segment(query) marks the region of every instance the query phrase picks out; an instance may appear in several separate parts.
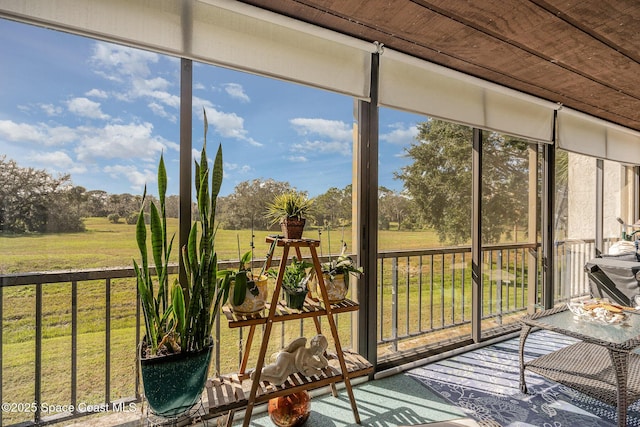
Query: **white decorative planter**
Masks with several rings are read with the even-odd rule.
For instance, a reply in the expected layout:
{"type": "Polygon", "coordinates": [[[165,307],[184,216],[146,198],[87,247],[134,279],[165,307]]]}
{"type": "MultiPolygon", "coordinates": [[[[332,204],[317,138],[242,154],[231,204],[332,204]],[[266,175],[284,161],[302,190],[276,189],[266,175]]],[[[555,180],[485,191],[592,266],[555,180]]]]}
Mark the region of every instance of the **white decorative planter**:
{"type": "Polygon", "coordinates": [[[268,280],[267,276],[263,275],[256,282],[259,291],[258,295],[254,295],[247,289],[244,301],[243,303],[237,306],[233,304],[233,294],[235,286],[235,282],[232,280],[230,288],[229,302],[233,311],[242,314],[251,314],[264,310],[267,297],[268,285],[268,280]]]}
{"type": "Polygon", "coordinates": [[[328,273],[323,273],[323,279],[330,303],[338,303],[344,300],[348,291],[348,286],[345,282],[344,274],[338,274],[333,277],[332,281],[328,273]]]}

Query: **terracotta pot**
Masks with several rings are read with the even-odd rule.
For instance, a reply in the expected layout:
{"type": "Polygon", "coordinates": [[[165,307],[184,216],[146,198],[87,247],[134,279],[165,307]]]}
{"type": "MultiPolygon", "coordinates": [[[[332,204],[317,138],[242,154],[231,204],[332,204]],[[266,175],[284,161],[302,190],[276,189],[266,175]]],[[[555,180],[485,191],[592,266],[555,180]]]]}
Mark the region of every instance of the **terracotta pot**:
{"type": "Polygon", "coordinates": [[[264,275],[255,281],[259,291],[258,295],[254,295],[247,289],[244,301],[242,304],[238,305],[233,304],[233,297],[235,286],[235,282],[231,281],[229,300],[228,300],[233,311],[237,313],[246,314],[251,314],[264,310],[267,297],[268,285],[268,277],[264,275]]]}
{"type": "Polygon", "coordinates": [[[330,303],[338,303],[344,300],[348,292],[348,286],[345,282],[345,274],[338,274],[333,277],[333,281],[328,273],[323,273],[323,279],[330,303]]]}
{"type": "Polygon", "coordinates": [[[279,427],[296,427],[301,426],[306,422],[310,415],[311,407],[310,394],[306,391],[302,391],[288,395],[277,397],[269,400],[268,409],[269,416],[274,424],[279,427]]]}
{"type": "Polygon", "coordinates": [[[295,218],[285,218],[280,221],[281,229],[285,239],[292,239],[296,240],[302,238],[303,231],[306,221],[307,220],[303,218],[299,219],[295,218]]]}

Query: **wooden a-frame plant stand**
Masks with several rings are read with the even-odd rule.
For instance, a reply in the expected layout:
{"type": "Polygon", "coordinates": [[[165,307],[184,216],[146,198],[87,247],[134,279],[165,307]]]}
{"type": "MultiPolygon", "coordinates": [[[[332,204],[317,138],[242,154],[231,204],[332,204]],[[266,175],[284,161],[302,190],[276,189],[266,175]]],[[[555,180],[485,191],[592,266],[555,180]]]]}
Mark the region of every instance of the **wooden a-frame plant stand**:
{"type": "MultiPolygon", "coordinates": [[[[327,292],[322,279],[322,272],[316,249],[320,244],[319,240],[303,239],[286,239],[276,236],[270,236],[265,240],[271,244],[275,244],[283,250],[271,303],[265,308],[267,312],[266,316],[260,314],[244,315],[235,313],[227,306],[222,310],[229,322],[229,327],[249,327],[246,345],[239,372],[230,376],[220,376],[208,380],[206,388],[208,400],[208,418],[226,412],[227,416],[227,426],[231,426],[235,411],[246,407],[243,427],[249,426],[254,405],[267,402],[271,398],[331,385],[333,396],[337,396],[336,383],[343,381],[348,394],[355,422],[360,424],[360,419],[350,380],[353,378],[370,374],[373,370],[372,365],[357,353],[343,352],[333,314],[358,310],[358,304],[348,299],[336,304],[330,304],[327,292]],[[257,325],[264,325],[262,340],[255,370],[258,374],[263,368],[271,331],[274,323],[305,318],[313,318],[317,333],[321,333],[319,318],[323,316],[327,317],[334,343],[336,354],[329,358],[338,359],[339,369],[331,364],[320,374],[310,378],[299,373],[291,374],[285,383],[279,386],[260,381],[251,381],[246,371],[249,353],[257,325]],[[302,310],[289,309],[280,300],[283,275],[292,247],[295,251],[298,259],[302,259],[301,248],[307,248],[310,253],[313,265],[318,281],[319,298],[307,298],[302,310]]],[[[268,256],[266,268],[270,267],[272,257],[268,256]]]]}

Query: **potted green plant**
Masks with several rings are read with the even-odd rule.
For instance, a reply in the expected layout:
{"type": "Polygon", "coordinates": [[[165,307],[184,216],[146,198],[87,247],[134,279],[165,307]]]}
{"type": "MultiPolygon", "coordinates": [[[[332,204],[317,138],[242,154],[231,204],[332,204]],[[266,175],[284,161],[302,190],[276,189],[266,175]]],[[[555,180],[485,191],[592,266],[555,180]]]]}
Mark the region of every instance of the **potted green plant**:
{"type": "Polygon", "coordinates": [[[310,199],[303,193],[292,190],[287,192],[277,195],[272,202],[267,205],[266,217],[272,220],[271,225],[280,223],[283,234],[286,239],[301,239],[306,221],[306,217],[313,203],[313,199],[310,199]]]}
{"type": "MultiPolygon", "coordinates": [[[[287,306],[294,309],[302,309],[306,297],[308,293],[308,283],[312,275],[312,271],[306,272],[313,264],[303,260],[298,260],[294,255],[290,264],[285,267],[282,279],[282,288],[284,292],[287,306]]],[[[278,271],[271,268],[268,272],[269,276],[277,279],[278,271]]]]}
{"type": "MultiPolygon", "coordinates": [[[[240,314],[251,314],[256,313],[265,308],[268,289],[268,277],[265,270],[268,262],[272,255],[278,241],[277,237],[272,243],[265,259],[262,269],[258,275],[254,275],[251,265],[253,256],[252,251],[248,251],[239,258],[239,263],[238,270],[222,270],[218,271],[218,276],[222,278],[230,290],[229,297],[229,303],[233,311],[240,314]]],[[[238,251],[240,254],[240,246],[238,242],[238,251]]]]}
{"type": "Polygon", "coordinates": [[[329,261],[321,264],[324,284],[329,298],[329,303],[337,303],[341,301],[345,298],[349,288],[349,276],[361,277],[364,273],[363,267],[356,267],[352,258],[345,253],[347,246],[344,242],[342,248],[340,255],[334,259],[330,257],[329,261]]]}
{"type": "MultiPolygon", "coordinates": [[[[202,151],[200,164],[195,162],[195,183],[200,219],[192,225],[187,244],[182,249],[181,254],[186,272],[186,283],[179,283],[176,278],[169,290],[168,267],[174,236],[167,238],[165,203],[167,180],[163,157],[161,156],[158,171],[159,207],[150,202],[150,222],[149,226],[151,246],[147,248],[147,228],[142,207],[136,223],[136,239],[140,254],[141,262],[133,261],[137,279],[137,284],[145,325],[145,335],[139,347],[139,354],[144,391],[151,410],[154,414],[166,417],[176,417],[187,411],[199,400],[206,381],[213,347],[212,327],[220,308],[228,299],[228,288],[226,283],[217,277],[217,256],[215,250],[215,214],[216,202],[222,180],[222,148],[218,148],[212,171],[209,169],[206,148],[207,119],[205,113],[205,140],[202,151]],[[149,265],[148,248],[151,252],[155,268],[149,265]]],[[[143,208],[146,195],[146,186],[143,197],[143,208]]]]}
{"type": "Polygon", "coordinates": [[[217,275],[225,280],[225,286],[229,286],[229,303],[233,311],[242,314],[251,314],[261,311],[265,306],[268,288],[268,279],[263,270],[255,278],[251,268],[252,252],[248,251],[240,257],[238,270],[220,270],[217,275]]]}

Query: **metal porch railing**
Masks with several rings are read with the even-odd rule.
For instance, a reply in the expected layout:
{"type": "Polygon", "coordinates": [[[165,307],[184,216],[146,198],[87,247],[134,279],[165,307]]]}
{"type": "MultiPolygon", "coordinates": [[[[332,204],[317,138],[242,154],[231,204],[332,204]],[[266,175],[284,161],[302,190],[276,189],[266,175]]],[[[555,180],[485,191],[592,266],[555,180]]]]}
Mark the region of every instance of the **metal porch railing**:
{"type": "MultiPolygon", "coordinates": [[[[0,402],[16,405],[0,412],[0,425],[41,425],[86,415],[81,405],[118,410],[140,399],[140,387],[135,348],[141,337],[141,315],[135,296],[135,273],[132,267],[75,271],[0,275],[0,402]],[[62,351],[69,370],[62,372],[49,372],[50,351],[62,351]],[[59,314],[49,307],[50,294],[69,295],[69,307],[59,314]],[[33,311],[23,316],[12,316],[14,301],[33,305],[33,311]],[[92,390],[88,391],[78,385],[89,376],[92,390]],[[53,382],[58,384],[58,400],[52,401],[53,382]],[[21,362],[14,360],[22,349],[29,355],[21,362]],[[93,335],[92,348],[86,351],[86,338],[93,335]],[[26,385],[27,391],[16,391],[15,383],[26,385]],[[47,401],[63,408],[42,407],[47,401]],[[48,333],[56,328],[63,328],[59,335],[48,333]],[[96,357],[98,361],[87,369],[87,363],[96,357]],[[66,342],[62,347],[55,347],[60,339],[66,342]],[[88,330],[92,321],[96,330],[88,330]],[[86,321],[89,314],[97,318],[86,321]],[[66,409],[59,412],[48,409],[66,409]]],[[[403,341],[419,339],[471,323],[471,254],[469,246],[411,251],[380,252],[378,256],[378,347],[397,351],[403,341]]],[[[527,310],[529,286],[539,286],[539,264],[536,244],[511,244],[485,247],[483,258],[483,318],[500,325],[508,316],[527,310]]],[[[591,247],[570,242],[557,248],[559,287],[556,297],[566,298],[588,293],[588,284],[580,272],[591,247]]],[[[217,346],[212,371],[225,373],[237,369],[244,340],[242,329],[232,331],[217,324],[219,338],[234,345],[217,346]]],[[[314,325],[301,323],[291,331],[281,330],[273,348],[280,348],[290,335],[299,336],[314,325]]],[[[345,334],[344,347],[350,342],[353,317],[338,317],[338,328],[345,334]]],[[[237,263],[221,263],[220,268],[233,268],[237,263]]],[[[171,266],[170,274],[177,274],[177,266],[171,266]]]]}

